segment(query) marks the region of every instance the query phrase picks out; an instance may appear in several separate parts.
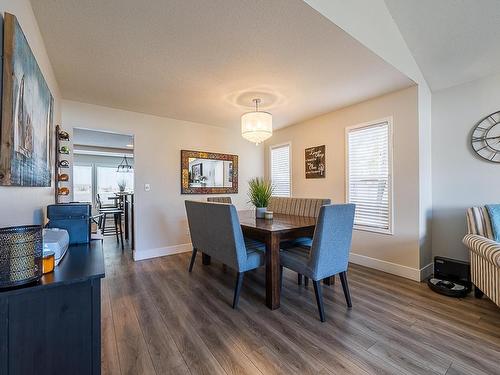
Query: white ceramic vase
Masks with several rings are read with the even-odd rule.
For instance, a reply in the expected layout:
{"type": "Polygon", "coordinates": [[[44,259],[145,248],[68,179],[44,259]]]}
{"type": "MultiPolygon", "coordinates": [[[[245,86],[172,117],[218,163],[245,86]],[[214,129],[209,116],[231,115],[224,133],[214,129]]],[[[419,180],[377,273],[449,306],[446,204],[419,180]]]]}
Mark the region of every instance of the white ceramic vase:
{"type": "Polygon", "coordinates": [[[256,207],[256,218],[260,219],[264,219],[265,217],[265,212],[267,211],[267,207],[256,207]]]}

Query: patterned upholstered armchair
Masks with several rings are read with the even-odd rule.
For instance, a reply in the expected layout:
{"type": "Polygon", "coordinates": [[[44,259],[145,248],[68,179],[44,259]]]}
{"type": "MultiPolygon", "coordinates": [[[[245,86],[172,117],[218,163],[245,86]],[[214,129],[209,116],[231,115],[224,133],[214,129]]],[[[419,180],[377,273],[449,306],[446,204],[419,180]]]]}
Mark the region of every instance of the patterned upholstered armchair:
{"type": "Polygon", "coordinates": [[[489,214],[486,207],[474,207],[467,210],[467,216],[468,234],[464,237],[463,242],[470,250],[471,273],[472,282],[475,287],[475,296],[479,298],[485,294],[495,303],[500,307],[500,243],[494,241],[494,237],[489,214]]]}

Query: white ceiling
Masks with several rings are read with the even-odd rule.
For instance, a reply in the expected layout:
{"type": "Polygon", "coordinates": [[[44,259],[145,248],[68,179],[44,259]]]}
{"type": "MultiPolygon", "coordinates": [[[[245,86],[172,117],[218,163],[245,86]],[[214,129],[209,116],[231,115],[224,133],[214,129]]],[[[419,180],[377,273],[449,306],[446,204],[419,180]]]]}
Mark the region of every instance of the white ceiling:
{"type": "Polygon", "coordinates": [[[412,85],[413,82],[300,0],[246,1],[222,0],[147,0],[31,0],[63,97],[67,99],[220,126],[239,127],[240,114],[247,111],[253,97],[262,97],[262,108],[273,113],[275,129],[363,100],[412,85]]]}
{"type": "Polygon", "coordinates": [[[73,128],[73,142],[75,145],[86,146],[91,146],[104,148],[127,149],[133,150],[133,147],[127,147],[128,144],[133,146],[134,142],[133,136],[129,135],[100,131],[77,128],[73,128]]]}
{"type": "Polygon", "coordinates": [[[500,73],[500,0],[385,0],[390,11],[427,82],[433,91],[442,89],[490,75],[500,73]]]}

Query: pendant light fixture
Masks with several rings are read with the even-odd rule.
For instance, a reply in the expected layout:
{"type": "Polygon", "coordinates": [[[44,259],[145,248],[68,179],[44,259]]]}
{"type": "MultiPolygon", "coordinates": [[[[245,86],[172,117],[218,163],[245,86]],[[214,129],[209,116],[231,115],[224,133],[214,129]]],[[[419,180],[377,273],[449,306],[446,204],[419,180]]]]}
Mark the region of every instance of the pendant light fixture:
{"type": "Polygon", "coordinates": [[[126,155],[125,154],[121,162],[118,166],[117,168],[117,172],[125,173],[132,172],[133,170],[133,166],[128,163],[128,160],[126,155]]]}
{"type": "Polygon", "coordinates": [[[242,137],[253,143],[258,144],[264,141],[272,136],[272,116],[269,112],[259,111],[259,105],[261,100],[257,98],[252,100],[255,104],[255,111],[244,113],[241,117],[241,131],[242,137]]]}

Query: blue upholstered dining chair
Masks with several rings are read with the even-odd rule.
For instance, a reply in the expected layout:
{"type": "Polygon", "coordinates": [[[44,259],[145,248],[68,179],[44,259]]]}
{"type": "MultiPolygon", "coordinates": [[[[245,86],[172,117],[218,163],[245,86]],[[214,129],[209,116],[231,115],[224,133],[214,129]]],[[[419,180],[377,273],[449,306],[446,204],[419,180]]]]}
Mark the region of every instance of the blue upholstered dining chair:
{"type": "Polygon", "coordinates": [[[348,307],[352,307],[346,272],[348,267],[348,262],[352,236],[355,208],[355,204],[343,204],[339,205],[325,205],[321,207],[310,250],[306,247],[300,246],[284,250],[280,252],[281,273],[284,267],[288,268],[311,279],[313,283],[321,322],[325,321],[324,311],[321,288],[321,280],[334,275],[339,274],[348,307]]]}
{"type": "Polygon", "coordinates": [[[244,273],[264,265],[265,253],[265,245],[259,242],[249,240],[245,241],[239,221],[238,214],[234,205],[230,204],[191,201],[187,200],[185,204],[193,249],[188,272],[192,271],[198,250],[232,268],[237,271],[237,276],[232,308],[237,307],[243,280],[244,273]]]}

